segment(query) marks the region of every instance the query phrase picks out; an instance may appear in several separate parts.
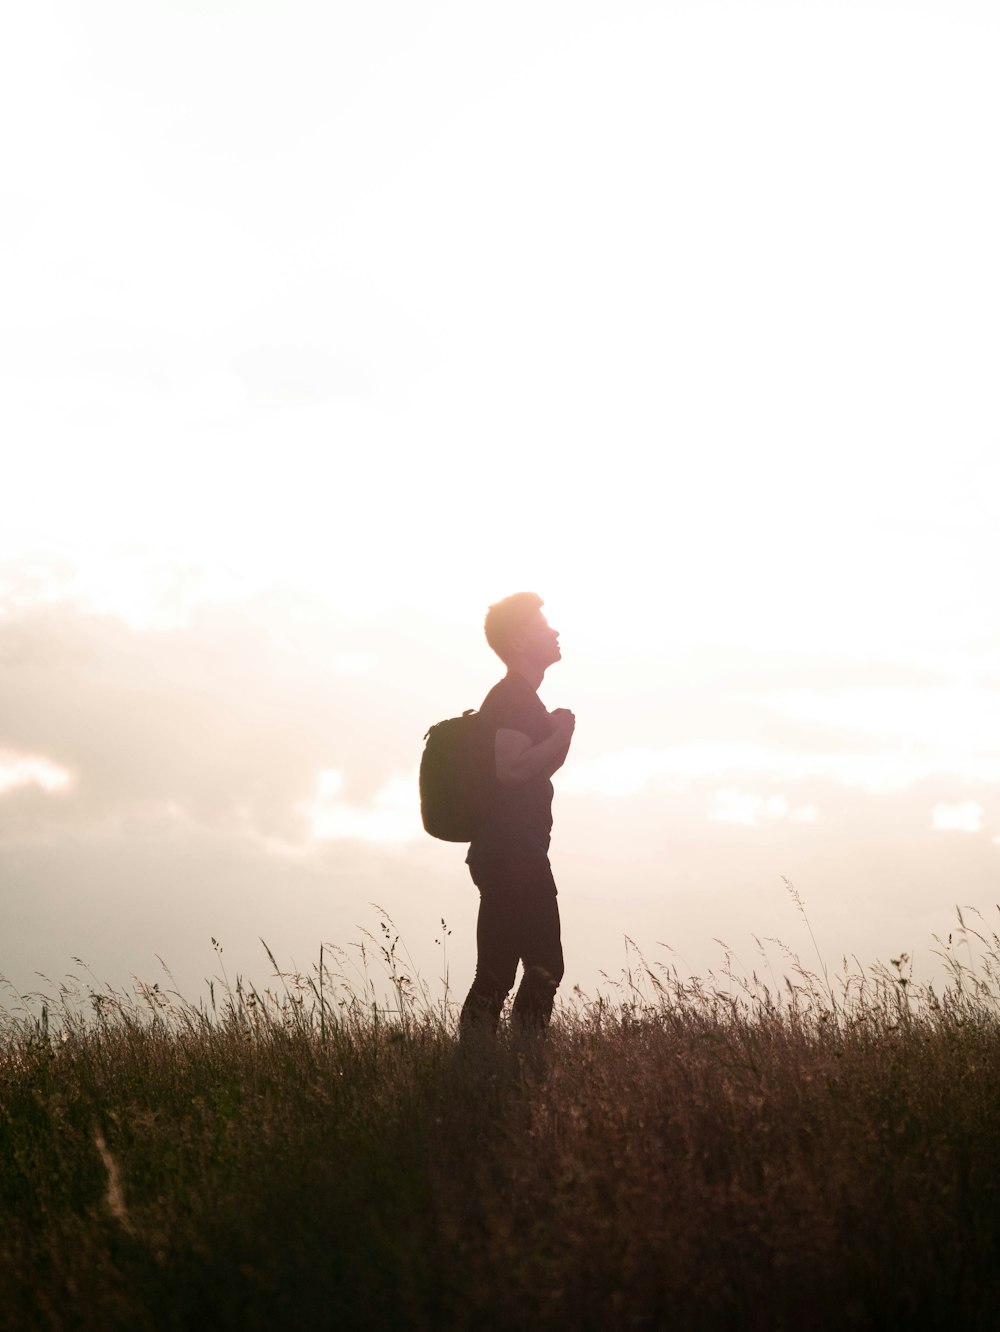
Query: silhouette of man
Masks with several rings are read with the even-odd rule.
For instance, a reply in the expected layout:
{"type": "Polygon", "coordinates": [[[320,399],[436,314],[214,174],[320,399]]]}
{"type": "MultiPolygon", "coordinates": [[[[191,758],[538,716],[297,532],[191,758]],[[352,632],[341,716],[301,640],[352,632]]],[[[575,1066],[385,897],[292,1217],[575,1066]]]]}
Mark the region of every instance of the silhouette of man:
{"type": "Polygon", "coordinates": [[[524,1030],[541,1030],[548,1024],[564,969],[556,888],[548,856],[552,819],[552,776],[566,760],[576,721],[569,709],[546,710],[536,692],[548,667],[561,659],[558,634],[542,614],[542,599],[532,592],[520,592],[489,607],[484,626],[487,641],[508,668],[505,676],[488,692],[480,710],[484,726],[495,735],[493,750],[495,772],[488,812],[470,846],[466,864],[480,893],[476,974],[461,1014],[462,1036],[476,1029],[495,1034],[503,1004],[513,985],[519,959],[525,971],[513,1005],[514,1022],[524,1030]]]}

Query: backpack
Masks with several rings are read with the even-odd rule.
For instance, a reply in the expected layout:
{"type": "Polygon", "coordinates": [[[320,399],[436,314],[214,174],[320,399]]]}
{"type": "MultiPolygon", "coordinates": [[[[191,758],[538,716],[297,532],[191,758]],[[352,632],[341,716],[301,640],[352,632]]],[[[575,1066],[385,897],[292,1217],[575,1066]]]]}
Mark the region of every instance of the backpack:
{"type": "Polygon", "coordinates": [[[425,736],[425,744],[419,771],[420,804],[424,828],[432,837],[451,842],[469,842],[474,838],[487,811],[491,792],[493,734],[478,711],[469,708],[460,716],[444,720],[430,727],[425,736]]]}

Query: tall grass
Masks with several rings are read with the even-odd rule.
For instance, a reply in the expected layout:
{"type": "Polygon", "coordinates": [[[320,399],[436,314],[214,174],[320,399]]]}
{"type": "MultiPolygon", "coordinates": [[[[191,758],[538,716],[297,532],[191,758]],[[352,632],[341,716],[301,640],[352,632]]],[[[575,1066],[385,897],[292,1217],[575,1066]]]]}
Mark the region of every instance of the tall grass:
{"type": "Polygon", "coordinates": [[[863,1328],[996,1326],[1000,1281],[1000,937],[964,918],[939,946],[946,980],[935,987],[914,982],[906,956],[875,967],[812,972],[786,951],[777,970],[762,945],[760,974],[744,975],[728,956],[718,973],[698,980],[630,951],[626,967],[595,996],[569,995],[544,1041],[503,1035],[495,1047],[459,1045],[452,1002],[422,986],[384,915],[356,952],[326,948],[308,975],[276,972],[265,991],[221,973],[204,1002],[185,1002],[168,979],[116,992],[83,976],[9,1008],[0,1031],[0,1327],[22,1329],[357,1328],[454,1329],[863,1328]]]}

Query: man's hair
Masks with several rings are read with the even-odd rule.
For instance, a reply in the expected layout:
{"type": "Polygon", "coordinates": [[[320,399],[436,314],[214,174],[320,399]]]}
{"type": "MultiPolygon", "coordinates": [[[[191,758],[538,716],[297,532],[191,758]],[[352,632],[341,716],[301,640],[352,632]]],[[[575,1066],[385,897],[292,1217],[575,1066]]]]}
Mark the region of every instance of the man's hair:
{"type": "Polygon", "coordinates": [[[522,627],[544,604],[542,598],[532,592],[519,592],[505,598],[490,606],[485,617],[484,626],[487,642],[502,660],[507,664],[512,641],[522,627]]]}

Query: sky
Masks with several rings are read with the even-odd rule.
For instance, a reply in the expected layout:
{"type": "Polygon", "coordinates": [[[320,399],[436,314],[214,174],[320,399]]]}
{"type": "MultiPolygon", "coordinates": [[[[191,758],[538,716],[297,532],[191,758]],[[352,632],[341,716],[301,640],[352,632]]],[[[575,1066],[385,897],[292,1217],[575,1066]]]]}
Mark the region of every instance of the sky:
{"type": "Polygon", "coordinates": [[[99,983],[157,977],[162,958],[188,996],[219,966],[266,981],[263,937],[283,967],[308,969],[326,943],[364,967],[358,945],[387,912],[414,968],[438,996],[444,972],[459,999],[473,974],[476,897],[457,847],[433,842],[420,829],[415,775],[427,726],[479,702],[503,669],[481,637],[486,605],[515,590],[538,590],[564,649],[539,694],[579,719],[571,756],[558,776],[552,854],[563,915],[567,994],[615,982],[635,943],[649,960],[704,974],[730,948],[745,971],[794,951],[820,964],[786,879],[793,882],[829,970],[909,953],[927,975],[961,905],[989,938],[1000,894],[1000,640],[992,585],[1000,562],[998,411],[1000,16],[975,0],[611,3],[313,3],[309,0],[44,0],[16,11],[0,56],[0,108],[7,126],[0,181],[0,971],[20,993],[88,965],[99,983]]]}

